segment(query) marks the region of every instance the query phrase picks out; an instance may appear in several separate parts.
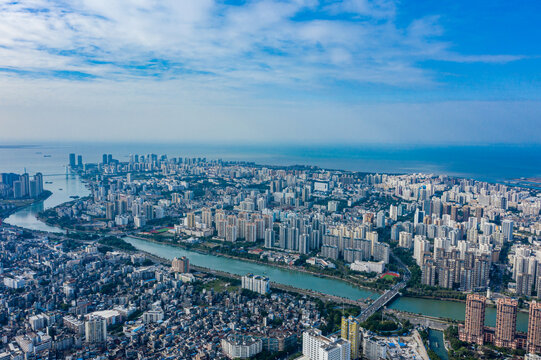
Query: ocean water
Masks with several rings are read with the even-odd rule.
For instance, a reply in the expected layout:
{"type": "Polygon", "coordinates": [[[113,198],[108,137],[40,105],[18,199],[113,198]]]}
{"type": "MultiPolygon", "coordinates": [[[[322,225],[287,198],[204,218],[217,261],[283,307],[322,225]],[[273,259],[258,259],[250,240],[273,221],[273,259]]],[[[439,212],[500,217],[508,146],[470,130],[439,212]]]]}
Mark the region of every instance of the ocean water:
{"type": "Polygon", "coordinates": [[[541,145],[446,146],[413,146],[363,145],[291,145],[269,144],[248,145],[165,143],[47,143],[43,144],[18,144],[0,145],[0,172],[11,172],[22,173],[25,167],[30,174],[39,171],[47,175],[64,173],[69,153],[82,154],[84,162],[99,162],[103,153],[111,153],[119,161],[126,161],[130,154],[166,154],[170,157],[205,157],[209,159],[238,160],[251,161],[265,165],[314,165],[324,168],[367,172],[410,173],[422,172],[436,174],[443,174],[489,181],[500,181],[525,177],[541,177],[541,145]]]}

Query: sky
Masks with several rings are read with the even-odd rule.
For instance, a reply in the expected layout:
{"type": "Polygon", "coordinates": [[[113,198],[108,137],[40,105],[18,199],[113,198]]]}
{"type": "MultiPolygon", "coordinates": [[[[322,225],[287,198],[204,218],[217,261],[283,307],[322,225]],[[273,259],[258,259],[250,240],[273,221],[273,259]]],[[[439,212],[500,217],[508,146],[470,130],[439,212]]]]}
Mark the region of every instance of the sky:
{"type": "Polygon", "coordinates": [[[50,141],[170,141],[271,143],[448,144],[541,143],[541,51],[540,0],[488,1],[442,0],[438,1],[350,0],[336,1],[298,0],[285,1],[141,0],[0,0],[0,141],[6,143],[50,141]]]}

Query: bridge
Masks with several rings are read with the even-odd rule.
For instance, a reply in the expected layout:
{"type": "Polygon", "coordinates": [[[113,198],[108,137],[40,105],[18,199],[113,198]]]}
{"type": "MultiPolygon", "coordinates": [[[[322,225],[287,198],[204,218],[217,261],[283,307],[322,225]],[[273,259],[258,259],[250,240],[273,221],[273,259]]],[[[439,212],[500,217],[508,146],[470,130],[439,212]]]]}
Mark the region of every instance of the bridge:
{"type": "MultiPolygon", "coordinates": [[[[391,256],[405,271],[404,276],[401,282],[396,284],[368,306],[362,310],[357,319],[362,322],[366,320],[372,315],[392,300],[406,285],[410,278],[411,274],[409,270],[405,264],[391,252],[391,256]]],[[[280,290],[318,298],[325,302],[332,301],[341,304],[346,304],[356,306],[362,308],[366,306],[365,302],[345,298],[333,295],[322,293],[307,289],[302,289],[287,285],[274,282],[270,282],[269,287],[280,290]]],[[[191,268],[196,271],[226,278],[240,280],[241,276],[239,275],[190,264],[191,268]]],[[[138,252],[145,254],[145,256],[159,263],[170,266],[171,261],[139,249],[138,252]]]]}
{"type": "Polygon", "coordinates": [[[365,321],[376,312],[381,308],[390,302],[394,297],[398,295],[400,291],[405,287],[411,276],[411,273],[406,265],[397,257],[391,251],[391,255],[395,261],[399,264],[399,266],[405,270],[403,279],[400,283],[396,284],[390,289],[383,294],[371,304],[361,312],[357,319],[361,322],[365,321]]]}

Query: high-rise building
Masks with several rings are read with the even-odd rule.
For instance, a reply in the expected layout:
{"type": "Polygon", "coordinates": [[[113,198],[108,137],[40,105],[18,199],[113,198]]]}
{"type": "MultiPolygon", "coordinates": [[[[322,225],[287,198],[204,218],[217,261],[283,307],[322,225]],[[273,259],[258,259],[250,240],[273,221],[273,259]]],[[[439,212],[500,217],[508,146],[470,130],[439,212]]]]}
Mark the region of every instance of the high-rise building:
{"type": "Polygon", "coordinates": [[[114,203],[110,202],[107,202],[106,205],[106,217],[108,220],[112,220],[116,214],[115,213],[114,203]]]}
{"type": "Polygon", "coordinates": [[[429,252],[430,250],[430,243],[425,237],[420,235],[416,235],[414,239],[414,258],[419,266],[422,266],[425,252],[429,252]]]}
{"type": "Polygon", "coordinates": [[[311,360],[351,360],[351,354],[350,345],[349,341],[343,339],[329,338],[322,335],[321,330],[315,329],[311,329],[303,332],[303,355],[311,360]]]}
{"type": "Polygon", "coordinates": [[[102,343],[107,340],[107,336],[106,321],[104,318],[97,316],[91,316],[85,323],[85,336],[86,342],[91,343],[102,343]]]}
{"type": "Polygon", "coordinates": [[[83,168],[83,164],[82,155],[78,155],[77,158],[77,167],[79,168],[83,168]]]}
{"type": "Polygon", "coordinates": [[[184,257],[178,258],[174,258],[172,262],[172,270],[176,272],[183,273],[189,273],[190,271],[189,259],[183,256],[184,257]]]}
{"type": "Polygon", "coordinates": [[[207,228],[212,228],[213,221],[212,218],[212,210],[210,209],[204,209],[202,212],[202,220],[203,224],[205,224],[207,228]]]}
{"type": "Polygon", "coordinates": [[[256,226],[254,222],[249,222],[245,224],[245,232],[244,237],[247,242],[255,242],[256,240],[256,226]]]}
{"type": "Polygon", "coordinates": [[[402,247],[407,249],[411,249],[413,243],[412,241],[412,237],[411,233],[404,231],[403,231],[399,233],[399,247],[402,247]]]}
{"type": "Polygon", "coordinates": [[[494,346],[509,348],[511,347],[515,348],[516,346],[515,342],[517,313],[518,301],[510,298],[499,298],[497,301],[497,313],[494,346]]]}
{"type": "Polygon", "coordinates": [[[30,180],[29,174],[25,172],[25,173],[20,176],[21,186],[21,191],[22,197],[26,197],[29,196],[30,180]]]}
{"type": "Polygon", "coordinates": [[[226,241],[234,242],[238,240],[237,226],[233,225],[227,225],[226,228],[226,237],[225,235],[226,241]]]}
{"type": "Polygon", "coordinates": [[[541,353],[541,302],[532,301],[530,305],[529,314],[529,318],[527,338],[527,351],[530,353],[541,353]]]}
{"type": "Polygon", "coordinates": [[[513,230],[514,224],[512,220],[503,220],[502,223],[502,231],[504,235],[504,241],[505,241],[509,242],[513,240],[513,230]]]}
{"type": "Polygon", "coordinates": [[[270,228],[265,230],[265,238],[264,243],[266,248],[272,248],[274,245],[274,240],[275,236],[274,232],[272,228],[270,228]]]}
{"type": "Polygon", "coordinates": [[[379,228],[383,228],[385,225],[385,216],[383,211],[381,210],[377,213],[376,220],[376,226],[379,228]]]}
{"type": "Polygon", "coordinates": [[[76,166],[76,154],[74,153],[70,153],[69,156],[69,165],[71,169],[74,169],[76,166]]]}
{"type": "Polygon", "coordinates": [[[436,265],[433,258],[425,258],[421,267],[422,273],[421,279],[421,283],[425,285],[434,286],[436,285],[436,265]]]}
{"type": "Polygon", "coordinates": [[[485,308],[486,299],[484,296],[475,294],[468,294],[466,303],[465,324],[463,330],[459,332],[459,337],[461,341],[472,342],[483,346],[484,340],[484,330],[485,308]]]}
{"type": "Polygon", "coordinates": [[[351,359],[356,359],[360,357],[360,352],[361,336],[360,325],[359,321],[351,316],[347,317],[343,316],[341,324],[341,335],[342,339],[349,341],[351,345],[350,348],[351,359]]]}
{"type": "Polygon", "coordinates": [[[34,179],[36,182],[38,195],[40,195],[43,191],[43,177],[42,173],[39,172],[35,174],[34,179]]]}
{"type": "Polygon", "coordinates": [[[22,182],[21,180],[17,180],[13,182],[13,194],[14,198],[19,198],[23,197],[23,191],[22,182]]]}
{"type": "Polygon", "coordinates": [[[29,185],[29,196],[32,198],[34,198],[38,196],[38,186],[36,181],[34,180],[30,180],[29,185]]]}
{"type": "Polygon", "coordinates": [[[196,215],[192,212],[191,212],[187,214],[187,218],[186,225],[188,228],[193,229],[196,227],[195,216],[196,215]]]}
{"type": "Polygon", "coordinates": [[[36,173],[36,174],[33,179],[29,181],[28,195],[33,198],[35,198],[41,195],[43,191],[43,177],[41,173],[36,173]]]}
{"type": "Polygon", "coordinates": [[[265,295],[270,291],[269,281],[270,282],[269,278],[263,276],[251,274],[246,275],[242,276],[241,281],[242,288],[259,293],[265,295]]]}

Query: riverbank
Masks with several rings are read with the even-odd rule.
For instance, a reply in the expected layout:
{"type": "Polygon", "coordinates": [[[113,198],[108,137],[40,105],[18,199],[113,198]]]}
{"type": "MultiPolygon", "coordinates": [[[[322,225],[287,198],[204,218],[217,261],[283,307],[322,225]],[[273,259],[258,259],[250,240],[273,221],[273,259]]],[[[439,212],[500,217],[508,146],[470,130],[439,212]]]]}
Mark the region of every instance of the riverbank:
{"type": "MultiPolygon", "coordinates": [[[[180,243],[175,243],[160,241],[155,239],[129,234],[128,236],[141,240],[168,246],[177,247],[181,249],[195,252],[206,255],[210,255],[243,261],[279,268],[284,270],[295,271],[304,273],[319,277],[322,277],[345,282],[349,284],[375,293],[376,294],[382,294],[381,290],[366,286],[346,278],[318,272],[311,271],[297,266],[293,267],[279,264],[274,262],[264,262],[253,259],[216,252],[206,251],[200,248],[195,249],[180,243]]],[[[465,304],[465,300],[453,298],[449,297],[449,298],[434,296],[425,296],[407,292],[406,296],[413,298],[426,299],[441,301],[451,301],[465,304]]]]}
{"type": "Polygon", "coordinates": [[[196,252],[205,255],[209,255],[253,263],[261,265],[275,267],[283,270],[300,272],[318,277],[321,277],[345,282],[349,284],[372,292],[376,294],[382,293],[377,289],[362,285],[354,281],[336,276],[318,272],[311,271],[306,269],[295,266],[293,267],[279,264],[272,262],[265,262],[247,258],[216,252],[206,251],[199,248],[195,249],[190,248],[181,244],[169,243],[163,242],[153,239],[130,234],[129,237],[158,244],[166,245],[180,248],[181,249],[196,252]]]}
{"type": "Polygon", "coordinates": [[[79,197],[70,201],[64,202],[53,207],[44,210],[36,214],[36,218],[40,221],[47,225],[52,227],[56,227],[64,231],[68,230],[85,232],[83,230],[77,229],[76,226],[72,227],[67,226],[67,224],[57,217],[56,210],[58,208],[65,207],[74,206],[77,202],[87,200],[89,196],[79,197]]]}
{"type": "Polygon", "coordinates": [[[49,198],[52,194],[52,192],[48,190],[44,190],[42,194],[38,198],[32,199],[4,199],[0,200],[0,223],[11,215],[17,212],[35,204],[44,201],[49,198]],[[8,208],[2,208],[5,206],[11,206],[8,208]]]}
{"type": "MultiPolygon", "coordinates": [[[[304,295],[316,298],[326,302],[331,301],[340,304],[345,304],[362,308],[366,306],[361,300],[353,300],[344,298],[307,289],[303,289],[271,281],[269,285],[271,289],[275,289],[296,294],[304,295]]],[[[240,280],[242,276],[209,268],[191,264],[190,266],[193,270],[207,274],[235,280],[240,280]]],[[[152,260],[161,264],[171,266],[171,260],[143,251],[138,249],[136,252],[143,254],[152,260]]],[[[127,251],[122,249],[118,249],[122,251],[127,251]]]]}

